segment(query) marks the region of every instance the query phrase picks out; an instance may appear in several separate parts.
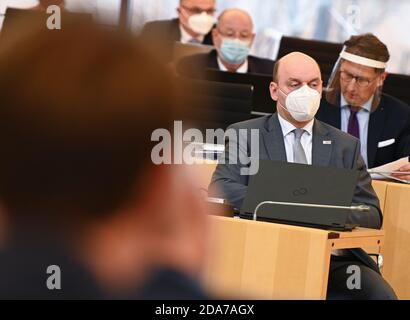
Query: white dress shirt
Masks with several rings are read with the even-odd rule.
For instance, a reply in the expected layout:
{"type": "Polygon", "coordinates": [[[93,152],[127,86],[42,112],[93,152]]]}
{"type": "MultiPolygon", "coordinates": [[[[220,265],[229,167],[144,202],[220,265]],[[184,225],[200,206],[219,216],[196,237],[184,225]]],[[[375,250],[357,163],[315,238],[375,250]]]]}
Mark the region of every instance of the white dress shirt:
{"type": "Polygon", "coordinates": [[[190,43],[192,39],[196,39],[199,43],[200,44],[202,44],[204,40],[205,36],[194,37],[189,34],[183,27],[180,23],[179,25],[180,31],[181,33],[181,37],[180,42],[185,44],[190,43]]]}
{"type": "MultiPolygon", "coordinates": [[[[246,59],[246,60],[236,71],[236,73],[240,73],[244,74],[248,72],[248,59],[246,59]]],[[[223,71],[227,72],[228,70],[222,62],[218,55],[217,59],[218,65],[220,70],[223,71]]]]}
{"type": "MultiPolygon", "coordinates": [[[[373,96],[365,103],[357,114],[357,117],[359,125],[359,129],[361,150],[361,154],[367,166],[368,166],[367,144],[368,136],[368,131],[370,115],[371,108],[373,101],[373,96]]],[[[348,126],[350,115],[350,110],[349,106],[342,93],[341,98],[341,131],[348,132],[348,126]]]]}
{"type": "MultiPolygon", "coordinates": [[[[286,152],[287,160],[289,162],[294,162],[293,148],[295,140],[295,134],[292,130],[298,129],[295,126],[280,116],[278,112],[278,117],[280,125],[282,130],[286,152]]],[[[301,138],[301,143],[305,153],[308,164],[311,165],[312,163],[312,150],[313,130],[314,118],[303,128],[305,131],[301,138]]]]}

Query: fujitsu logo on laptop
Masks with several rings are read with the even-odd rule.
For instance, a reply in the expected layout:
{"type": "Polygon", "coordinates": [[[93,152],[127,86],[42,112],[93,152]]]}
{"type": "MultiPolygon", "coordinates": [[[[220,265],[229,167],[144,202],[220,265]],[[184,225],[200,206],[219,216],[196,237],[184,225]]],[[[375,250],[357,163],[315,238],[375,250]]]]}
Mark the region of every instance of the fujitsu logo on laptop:
{"type": "Polygon", "coordinates": [[[308,194],[308,192],[307,188],[298,188],[300,189],[296,189],[292,192],[294,196],[302,196],[308,194]]]}

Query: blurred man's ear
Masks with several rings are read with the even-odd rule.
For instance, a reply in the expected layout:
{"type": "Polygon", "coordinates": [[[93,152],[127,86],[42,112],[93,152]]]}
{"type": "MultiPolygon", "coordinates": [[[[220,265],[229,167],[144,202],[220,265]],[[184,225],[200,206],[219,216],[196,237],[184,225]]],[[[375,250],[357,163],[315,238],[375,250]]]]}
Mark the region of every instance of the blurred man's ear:
{"type": "Polygon", "coordinates": [[[181,5],[179,5],[176,9],[179,20],[179,22],[183,24],[184,25],[186,25],[188,22],[188,20],[186,16],[182,11],[181,5]]]}
{"type": "Polygon", "coordinates": [[[278,101],[279,97],[278,98],[278,93],[279,89],[278,88],[278,84],[272,81],[270,84],[270,91],[271,97],[274,101],[278,101]]]}
{"type": "Polygon", "coordinates": [[[251,38],[250,47],[252,47],[255,39],[256,34],[254,33],[253,33],[251,38]]]}
{"type": "Polygon", "coordinates": [[[176,9],[177,14],[179,19],[181,20],[182,16],[181,9],[182,8],[178,7],[176,9]]]}
{"type": "Polygon", "coordinates": [[[380,75],[379,80],[378,86],[380,87],[384,85],[384,81],[385,81],[388,75],[388,72],[384,72],[380,75]]]}
{"type": "Polygon", "coordinates": [[[212,30],[212,37],[214,45],[216,48],[220,48],[221,44],[221,41],[218,30],[217,31],[217,27],[214,27],[212,30]]]}

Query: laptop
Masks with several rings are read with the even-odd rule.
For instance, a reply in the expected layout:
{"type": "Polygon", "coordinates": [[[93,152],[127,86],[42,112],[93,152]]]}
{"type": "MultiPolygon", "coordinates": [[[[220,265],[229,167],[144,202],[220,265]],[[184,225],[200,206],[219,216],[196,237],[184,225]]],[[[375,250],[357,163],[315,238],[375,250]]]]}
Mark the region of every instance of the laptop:
{"type": "Polygon", "coordinates": [[[357,170],[322,167],[266,160],[260,160],[258,174],[250,176],[246,196],[240,214],[241,218],[253,219],[257,208],[256,219],[263,221],[343,231],[351,230],[357,226],[346,224],[359,174],[357,170]],[[292,204],[327,205],[349,207],[344,209],[339,208],[311,207],[292,204]],[[275,204],[269,203],[258,205],[265,201],[281,202],[286,204],[275,204]]]}

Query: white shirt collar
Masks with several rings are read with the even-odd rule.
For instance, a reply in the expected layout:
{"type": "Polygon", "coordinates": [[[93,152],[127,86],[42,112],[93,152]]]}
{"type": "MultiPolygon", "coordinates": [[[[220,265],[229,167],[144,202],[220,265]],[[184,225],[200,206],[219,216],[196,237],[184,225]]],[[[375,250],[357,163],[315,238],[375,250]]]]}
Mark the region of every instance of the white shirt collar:
{"type": "MultiPolygon", "coordinates": [[[[180,22],[179,25],[181,36],[180,42],[185,44],[190,42],[190,40],[194,39],[194,37],[189,34],[183,27],[180,22]]],[[[195,38],[198,40],[201,43],[203,43],[205,36],[200,36],[195,38]]]]}
{"type": "MultiPolygon", "coordinates": [[[[248,72],[248,59],[246,59],[244,63],[236,70],[236,73],[241,73],[243,74],[248,72]]],[[[224,64],[223,64],[221,60],[218,55],[217,60],[220,71],[226,71],[224,72],[228,71],[224,64]]]]}
{"type": "MultiPolygon", "coordinates": [[[[374,95],[362,106],[362,110],[363,109],[369,112],[371,111],[373,101],[374,97],[374,95]]],[[[341,95],[341,104],[340,104],[342,108],[347,107],[348,107],[349,104],[348,103],[344,97],[342,93],[341,95]]]]}
{"type": "MultiPolygon", "coordinates": [[[[280,125],[282,129],[283,136],[285,137],[294,130],[297,129],[295,126],[283,118],[282,118],[280,114],[278,112],[278,117],[280,125]]],[[[305,127],[301,128],[304,129],[310,135],[312,135],[313,131],[313,127],[314,121],[316,119],[312,119],[309,123],[307,123],[305,127]]]]}

